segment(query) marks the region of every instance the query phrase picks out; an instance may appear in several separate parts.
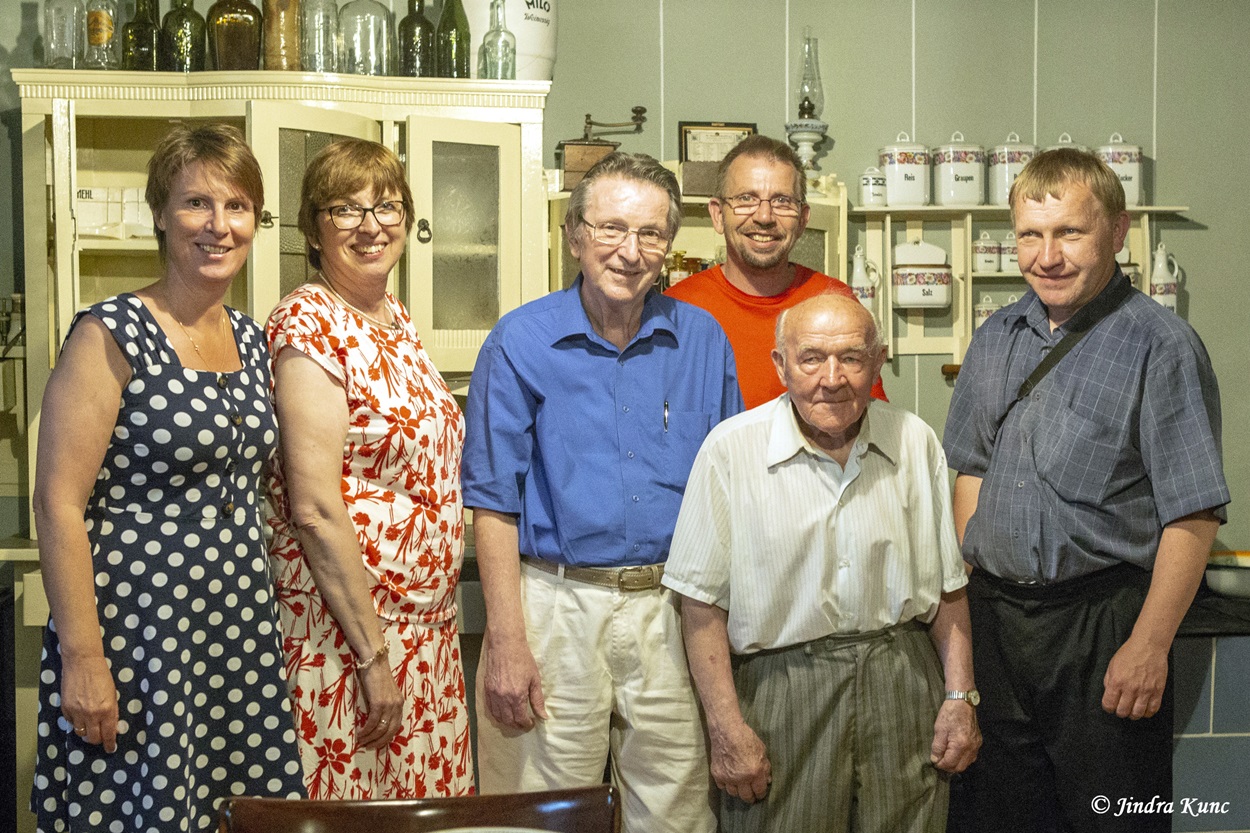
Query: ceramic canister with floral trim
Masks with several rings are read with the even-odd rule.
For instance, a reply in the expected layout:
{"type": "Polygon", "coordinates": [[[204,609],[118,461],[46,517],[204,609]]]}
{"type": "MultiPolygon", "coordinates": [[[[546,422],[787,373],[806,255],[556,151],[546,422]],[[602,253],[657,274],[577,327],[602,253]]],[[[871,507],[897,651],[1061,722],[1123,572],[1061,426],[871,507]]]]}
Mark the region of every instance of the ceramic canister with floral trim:
{"type": "Polygon", "coordinates": [[[992,239],[988,231],[982,231],[979,239],[973,241],[974,269],[979,272],[998,272],[1000,268],[1000,245],[996,240],[992,239]]]}
{"type": "Polygon", "coordinates": [[[985,152],[981,146],[964,142],[963,134],[957,131],[952,135],[950,143],[936,147],[930,152],[934,171],[934,204],[944,206],[966,206],[979,205],[984,202],[985,188],[985,152]]]}
{"type": "Polygon", "coordinates": [[[897,135],[896,143],[879,148],[878,166],[886,175],[886,197],[888,206],[923,206],[929,203],[929,173],[930,155],[927,146],[911,142],[907,132],[902,132],[897,135]]]}
{"type": "Polygon", "coordinates": [[[1124,189],[1126,206],[1135,206],[1141,204],[1142,152],[1141,146],[1126,144],[1120,133],[1113,133],[1108,143],[1099,147],[1097,154],[1116,174],[1124,189]]]}
{"type": "Polygon", "coordinates": [[[1018,134],[1013,132],[1008,135],[1006,143],[994,147],[990,152],[988,160],[989,172],[989,198],[990,204],[1008,207],[1010,188],[1023,168],[1037,153],[1036,145],[1021,142],[1018,134]]]}

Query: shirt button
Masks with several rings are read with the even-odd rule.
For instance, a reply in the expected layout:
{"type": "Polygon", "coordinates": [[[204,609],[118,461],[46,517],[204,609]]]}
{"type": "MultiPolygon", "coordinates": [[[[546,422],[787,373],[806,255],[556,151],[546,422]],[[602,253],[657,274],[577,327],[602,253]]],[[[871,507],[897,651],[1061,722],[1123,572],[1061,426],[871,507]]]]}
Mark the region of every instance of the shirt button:
{"type": "Polygon", "coordinates": [[[844,560],[839,562],[839,567],[843,569],[849,568],[849,561],[844,560]]]}
{"type": "Polygon", "coordinates": [[[231,459],[226,461],[225,469],[228,473],[232,473],[235,469],[235,463],[233,459],[231,459]]]}
{"type": "Polygon", "coordinates": [[[221,389],[225,389],[228,385],[228,378],[224,374],[219,376],[217,382],[217,386],[221,389]]]}
{"type": "Polygon", "coordinates": [[[224,514],[233,514],[235,508],[233,502],[228,502],[222,506],[224,514]]]}
{"type": "Polygon", "coordinates": [[[630,409],[629,406],[623,406],[622,411],[625,413],[629,413],[630,409]]]}
{"type": "Polygon", "coordinates": [[[636,503],[640,500],[639,496],[635,495],[633,496],[632,497],[632,501],[636,503]]]}
{"type": "Polygon", "coordinates": [[[638,552],[641,548],[640,545],[636,544],[632,548],[634,552],[638,552]]]}
{"type": "Polygon", "coordinates": [[[1020,481],[1017,485],[1018,488],[1023,488],[1025,485],[1024,481],[1020,481]]]}
{"type": "Polygon", "coordinates": [[[236,414],[232,416],[232,422],[236,427],[242,423],[243,419],[240,414],[236,414]]]}
{"type": "Polygon", "coordinates": [[[627,451],[627,456],[629,459],[633,459],[635,457],[635,453],[631,451],[627,451]]]}

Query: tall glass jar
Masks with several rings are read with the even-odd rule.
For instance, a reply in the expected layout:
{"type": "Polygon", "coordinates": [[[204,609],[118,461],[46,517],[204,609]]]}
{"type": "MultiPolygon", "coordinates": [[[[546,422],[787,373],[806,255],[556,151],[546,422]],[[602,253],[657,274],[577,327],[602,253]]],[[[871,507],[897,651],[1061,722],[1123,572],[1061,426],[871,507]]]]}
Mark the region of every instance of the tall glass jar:
{"type": "Polygon", "coordinates": [[[470,78],[470,59],[471,51],[470,34],[467,15],[461,0],[445,0],[442,9],[436,31],[436,51],[437,73],[440,77],[461,78],[470,78]]]}
{"type": "Polygon", "coordinates": [[[118,65],[117,44],[117,6],[115,0],[87,0],[85,8],[87,41],[82,65],[89,69],[116,69],[118,65]]]}
{"type": "Polygon", "coordinates": [[[300,0],[264,0],[263,19],[263,42],[264,64],[265,70],[281,70],[296,71],[300,69],[300,0]]]}
{"type": "Polygon", "coordinates": [[[434,51],[435,27],[424,15],[424,0],[408,0],[408,13],[398,25],[398,33],[400,64],[400,74],[413,77],[430,77],[436,75],[434,51]]]}
{"type": "Polygon", "coordinates": [[[387,75],[391,73],[391,66],[394,49],[390,11],[377,0],[352,0],[339,11],[339,30],[342,46],[338,71],[363,75],[387,75]]]}
{"type": "Polygon", "coordinates": [[[122,38],[123,53],[122,58],[122,67],[127,70],[154,71],[158,70],[160,33],[157,0],[138,0],[134,17],[123,27],[122,38]]]}
{"type": "Polygon", "coordinates": [[[208,64],[210,69],[231,71],[260,69],[261,14],[258,8],[248,0],[218,0],[210,7],[207,19],[208,64]]]}
{"type": "Polygon", "coordinates": [[[82,66],[85,48],[85,9],[81,0],[45,0],[44,11],[44,63],[47,68],[68,69],[82,66]]]}
{"type": "Polygon", "coordinates": [[[205,70],[206,36],[206,20],[194,9],[193,0],[173,0],[173,7],[165,16],[162,23],[159,64],[162,71],[185,72],[196,72],[205,70]]]}
{"type": "Polygon", "coordinates": [[[337,68],[338,9],[336,0],[301,0],[301,68],[307,72],[336,72],[337,68]]]}
{"type": "Polygon", "coordinates": [[[516,76],[516,37],[507,29],[505,17],[504,0],[491,0],[491,25],[484,37],[478,51],[478,77],[484,79],[500,79],[513,80],[516,76]]]}

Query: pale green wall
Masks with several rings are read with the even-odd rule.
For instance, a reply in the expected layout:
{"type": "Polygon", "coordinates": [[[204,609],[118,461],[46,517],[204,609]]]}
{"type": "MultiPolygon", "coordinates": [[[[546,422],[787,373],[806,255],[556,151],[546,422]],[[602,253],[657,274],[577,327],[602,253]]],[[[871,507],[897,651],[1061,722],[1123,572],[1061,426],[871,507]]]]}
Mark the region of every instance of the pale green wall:
{"type": "MultiPolygon", "coordinates": [[[[1242,410],[1250,400],[1250,275],[1250,153],[1250,89],[1244,63],[1250,51],[1250,3],[1221,0],[950,0],[630,0],[563,0],[559,5],[558,59],[546,117],[547,165],[552,166],[556,141],[578,137],[586,111],[601,121],[624,121],[635,104],[649,108],[644,134],[615,136],[624,149],[675,159],[678,120],[754,121],[762,132],[779,136],[797,108],[788,95],[798,84],[803,27],[819,38],[827,120],[836,144],[818,164],[851,183],[876,157],[876,150],[904,130],[925,144],[943,144],[956,129],[983,146],[997,144],[1011,131],[1044,146],[1066,130],[1080,143],[1096,147],[1117,131],[1149,156],[1148,202],[1192,207],[1183,220],[1164,220],[1155,235],[1176,255],[1188,278],[1180,309],[1207,344],[1220,380],[1223,404],[1225,465],[1234,500],[1216,547],[1250,551],[1250,428],[1242,410]]],[[[947,357],[897,357],[885,380],[890,397],[942,430],[951,390],[938,369],[947,357]]]]}

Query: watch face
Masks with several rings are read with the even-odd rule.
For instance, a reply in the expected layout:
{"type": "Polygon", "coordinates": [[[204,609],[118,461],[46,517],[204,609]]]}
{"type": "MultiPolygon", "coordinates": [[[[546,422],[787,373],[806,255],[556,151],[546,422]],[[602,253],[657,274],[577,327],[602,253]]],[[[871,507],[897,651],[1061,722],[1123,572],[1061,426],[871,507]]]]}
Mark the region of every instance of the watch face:
{"type": "Polygon", "coordinates": [[[980,693],[974,689],[966,692],[966,699],[971,705],[975,707],[979,705],[981,700],[980,693]]]}

